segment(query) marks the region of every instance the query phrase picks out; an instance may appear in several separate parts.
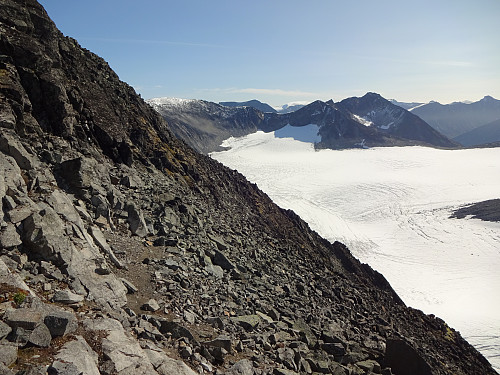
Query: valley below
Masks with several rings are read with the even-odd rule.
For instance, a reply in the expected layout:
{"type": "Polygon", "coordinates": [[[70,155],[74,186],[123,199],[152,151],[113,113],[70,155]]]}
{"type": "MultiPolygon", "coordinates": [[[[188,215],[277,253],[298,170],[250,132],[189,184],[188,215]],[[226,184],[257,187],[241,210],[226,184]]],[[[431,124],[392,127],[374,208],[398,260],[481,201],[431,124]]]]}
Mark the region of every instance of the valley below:
{"type": "Polygon", "coordinates": [[[459,219],[449,217],[458,209],[471,203],[497,198],[500,190],[500,149],[439,150],[420,146],[345,150],[315,150],[312,143],[298,141],[281,134],[279,139],[273,133],[257,132],[240,138],[230,138],[222,144],[228,151],[212,153],[211,157],[244,174],[250,181],[254,182],[281,207],[293,210],[321,235],[331,241],[341,241],[349,247],[355,256],[384,275],[407,305],[440,317],[457,330],[486,357],[498,371],[500,367],[500,298],[500,277],[498,271],[500,264],[500,223],[468,218],[459,219]]]}

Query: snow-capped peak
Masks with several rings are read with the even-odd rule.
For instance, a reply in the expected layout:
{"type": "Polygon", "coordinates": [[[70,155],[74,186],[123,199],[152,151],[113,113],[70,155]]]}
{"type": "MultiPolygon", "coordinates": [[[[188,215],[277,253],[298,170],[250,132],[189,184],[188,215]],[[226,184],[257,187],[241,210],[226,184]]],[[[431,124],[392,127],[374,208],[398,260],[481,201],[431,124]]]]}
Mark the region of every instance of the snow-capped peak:
{"type": "Polygon", "coordinates": [[[185,99],[179,98],[165,97],[162,97],[158,98],[154,98],[147,100],[148,103],[152,105],[156,105],[161,106],[159,105],[178,106],[185,105],[193,102],[197,100],[195,99],[185,99]]]}

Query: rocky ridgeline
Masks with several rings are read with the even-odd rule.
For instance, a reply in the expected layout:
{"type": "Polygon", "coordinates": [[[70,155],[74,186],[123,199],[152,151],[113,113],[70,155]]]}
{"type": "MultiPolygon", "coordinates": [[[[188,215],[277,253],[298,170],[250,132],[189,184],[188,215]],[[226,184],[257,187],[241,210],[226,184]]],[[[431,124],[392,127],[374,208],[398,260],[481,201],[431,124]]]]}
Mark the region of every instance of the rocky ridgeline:
{"type": "Polygon", "coordinates": [[[292,212],[279,209],[270,199],[236,172],[194,152],[172,136],[165,122],[113,73],[102,59],[80,48],[76,42],[61,35],[37,2],[3,0],[0,14],[0,374],[167,374],[220,373],[252,375],[275,374],[495,374],[488,362],[455,331],[439,319],[406,307],[381,275],[355,260],[344,245],[323,240],[292,212]]]}

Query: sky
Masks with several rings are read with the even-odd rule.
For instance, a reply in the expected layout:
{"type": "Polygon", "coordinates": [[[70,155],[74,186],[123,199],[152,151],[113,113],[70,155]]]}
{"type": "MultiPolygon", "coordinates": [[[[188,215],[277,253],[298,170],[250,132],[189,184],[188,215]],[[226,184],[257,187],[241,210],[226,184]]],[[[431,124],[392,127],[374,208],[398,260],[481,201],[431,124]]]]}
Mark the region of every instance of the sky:
{"type": "Polygon", "coordinates": [[[243,101],[255,99],[277,106],[287,103],[331,99],[335,101],[375,91],[388,99],[411,102],[478,100],[488,94],[500,100],[500,0],[424,0],[420,1],[382,0],[312,0],[308,1],[288,0],[180,0],[176,1],[164,0],[89,0],[83,1],[44,0],[40,1],[63,34],[74,38],[84,47],[104,58],[124,82],[129,83],[145,99],[156,97],[173,97],[214,101],[243,101]]]}

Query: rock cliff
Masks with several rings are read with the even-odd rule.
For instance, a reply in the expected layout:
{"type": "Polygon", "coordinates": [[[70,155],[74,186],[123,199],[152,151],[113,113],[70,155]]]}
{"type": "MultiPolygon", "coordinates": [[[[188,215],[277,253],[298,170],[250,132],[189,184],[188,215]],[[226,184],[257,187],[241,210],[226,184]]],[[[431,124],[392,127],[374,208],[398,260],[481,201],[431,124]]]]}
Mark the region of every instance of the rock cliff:
{"type": "Polygon", "coordinates": [[[381,275],[354,259],[345,245],[324,241],[292,212],[280,209],[243,176],[198,153],[173,137],[166,122],[108,67],[106,62],[61,34],[35,0],[1,0],[0,13],[0,374],[191,374],[195,373],[260,374],[326,373],[341,374],[495,374],[488,362],[455,331],[440,319],[406,307],[381,275]]]}

